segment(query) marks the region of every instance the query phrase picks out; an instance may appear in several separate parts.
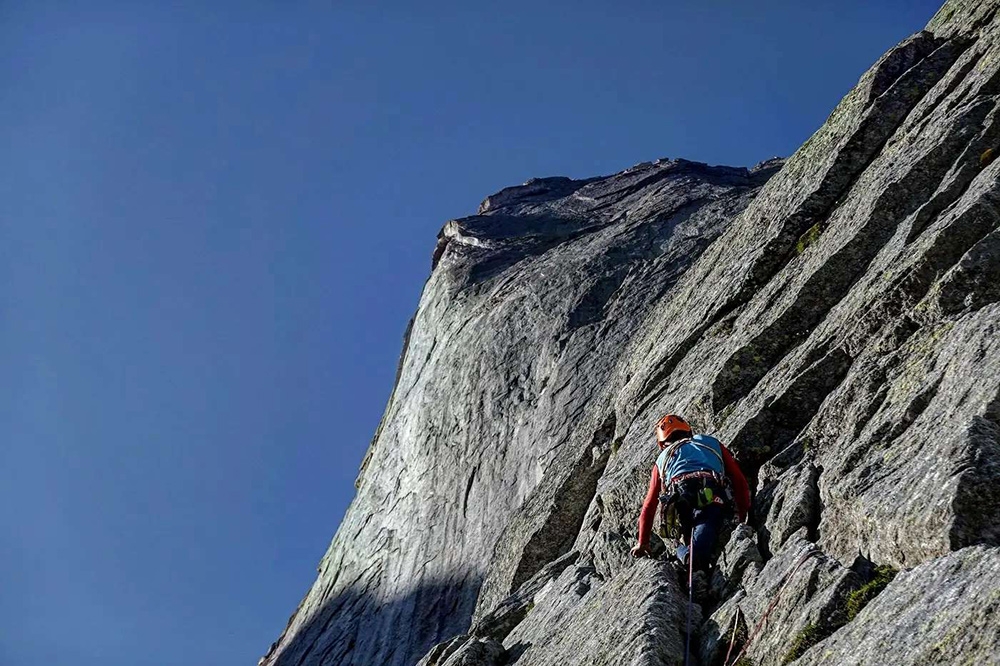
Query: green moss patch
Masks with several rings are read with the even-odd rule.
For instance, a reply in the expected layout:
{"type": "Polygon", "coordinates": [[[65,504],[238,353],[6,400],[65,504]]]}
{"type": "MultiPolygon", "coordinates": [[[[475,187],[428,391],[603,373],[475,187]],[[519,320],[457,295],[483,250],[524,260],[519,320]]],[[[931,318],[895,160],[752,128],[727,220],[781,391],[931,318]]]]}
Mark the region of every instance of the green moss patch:
{"type": "Polygon", "coordinates": [[[883,590],[894,578],[899,571],[887,564],[876,567],[872,580],[848,595],[846,607],[848,621],[853,620],[869,602],[883,590]]]}
{"type": "Polygon", "coordinates": [[[804,233],[800,237],[796,245],[796,254],[801,255],[810,246],[816,242],[824,230],[824,226],[820,221],[811,227],[804,233]]]}
{"type": "Polygon", "coordinates": [[[831,632],[813,623],[808,623],[794,638],[789,649],[785,654],[781,663],[784,665],[789,664],[799,658],[810,648],[828,636],[831,632]]]}
{"type": "Polygon", "coordinates": [[[836,610],[831,617],[818,623],[809,623],[791,639],[790,645],[781,662],[782,665],[790,664],[801,657],[813,646],[830,636],[847,622],[853,620],[861,610],[893,580],[898,571],[891,566],[883,565],[875,568],[871,579],[859,588],[841,596],[836,610]]]}
{"type": "Polygon", "coordinates": [[[979,162],[981,167],[985,167],[992,163],[996,157],[996,153],[997,151],[991,148],[986,150],[981,154],[979,162]]]}

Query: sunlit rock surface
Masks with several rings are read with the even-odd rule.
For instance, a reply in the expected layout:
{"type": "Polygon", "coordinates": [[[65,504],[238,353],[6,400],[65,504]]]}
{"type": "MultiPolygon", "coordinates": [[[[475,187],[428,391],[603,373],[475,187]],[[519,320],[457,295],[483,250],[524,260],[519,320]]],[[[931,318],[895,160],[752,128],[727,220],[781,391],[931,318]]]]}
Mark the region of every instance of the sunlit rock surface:
{"type": "Polygon", "coordinates": [[[768,621],[745,649],[753,663],[997,663],[1000,508],[1000,159],[1000,0],[947,2],[926,29],[886,52],[795,155],[743,170],[666,158],[599,179],[540,178],[489,196],[475,216],[449,221],[439,234],[432,270],[404,343],[396,385],[359,475],[357,495],[319,567],[319,576],[262,662],[272,666],[399,665],[682,664],[688,605],[678,567],[667,559],[632,561],[637,512],[655,453],[650,429],[660,414],[677,411],[730,445],[757,488],[751,525],[736,531],[712,584],[713,599],[694,607],[694,661],[720,664],[735,628],[737,646],[768,611],[768,621]],[[855,616],[846,611],[881,565],[901,572],[855,616]]]}

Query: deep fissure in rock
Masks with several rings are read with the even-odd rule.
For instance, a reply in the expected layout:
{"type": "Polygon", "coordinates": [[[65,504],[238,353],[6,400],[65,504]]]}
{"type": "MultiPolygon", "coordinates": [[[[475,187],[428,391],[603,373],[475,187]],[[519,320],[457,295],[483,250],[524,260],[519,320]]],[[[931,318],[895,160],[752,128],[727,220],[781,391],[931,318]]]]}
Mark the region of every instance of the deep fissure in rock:
{"type": "Polygon", "coordinates": [[[463,513],[463,518],[467,517],[468,500],[471,492],[480,466],[477,464],[470,475],[464,495],[462,511],[463,513]]]}
{"type": "Polygon", "coordinates": [[[850,368],[853,359],[843,349],[835,348],[794,377],[788,388],[768,406],[764,407],[755,417],[748,421],[732,440],[733,449],[740,453],[740,462],[754,488],[760,467],[771,458],[772,454],[785,451],[818,411],[823,401],[841,382],[850,368]]]}
{"type": "Polygon", "coordinates": [[[982,170],[979,160],[981,152],[988,148],[996,148],[1000,138],[1000,123],[990,117],[997,115],[997,108],[991,100],[985,100],[969,110],[966,127],[974,127],[985,124],[985,128],[960,152],[951,169],[955,171],[949,184],[943,189],[931,196],[927,202],[918,208],[906,238],[906,244],[910,243],[920,236],[940,214],[962,198],[982,170]],[[982,117],[972,111],[977,108],[982,109],[982,117]]]}
{"type": "Polygon", "coordinates": [[[628,266],[599,278],[584,294],[579,300],[568,316],[565,335],[569,335],[575,330],[597,322],[603,320],[607,306],[621,286],[628,273],[628,266]]]}
{"type": "Polygon", "coordinates": [[[956,153],[964,152],[960,140],[944,143],[928,153],[908,172],[902,181],[890,184],[873,208],[864,227],[815,271],[798,291],[795,301],[779,317],[732,356],[726,363],[713,384],[713,405],[717,411],[746,396],[759,381],[796,345],[811,331],[848,292],[891,236],[899,222],[906,218],[922,198],[913,193],[932,187],[954,161],[956,153]]]}
{"type": "Polygon", "coordinates": [[[611,453],[611,442],[616,428],[616,417],[612,412],[594,434],[588,450],[579,457],[572,470],[556,493],[554,507],[541,528],[533,534],[524,548],[511,583],[511,589],[515,590],[550,562],[569,552],[581,528],[587,511],[596,494],[598,482],[606,467],[611,453]]]}

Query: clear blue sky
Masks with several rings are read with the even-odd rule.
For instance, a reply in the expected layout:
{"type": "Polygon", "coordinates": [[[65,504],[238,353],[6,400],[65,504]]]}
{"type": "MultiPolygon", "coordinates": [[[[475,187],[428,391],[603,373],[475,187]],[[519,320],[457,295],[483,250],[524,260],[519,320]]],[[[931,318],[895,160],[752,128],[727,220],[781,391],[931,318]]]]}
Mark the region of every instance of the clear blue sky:
{"type": "Polygon", "coordinates": [[[254,665],[297,605],[353,493],[355,473],[389,394],[403,333],[429,269],[436,231],[447,219],[472,213],[485,195],[537,175],[591,176],[667,155],[739,166],[790,153],[827,117],[836,102],[883,51],[923,25],[938,5],[924,0],[737,2],[698,1],[439,3],[277,3],[199,3],[166,10],[161,3],[59,3],[5,1],[0,8],[0,508],[0,665],[254,665]]]}

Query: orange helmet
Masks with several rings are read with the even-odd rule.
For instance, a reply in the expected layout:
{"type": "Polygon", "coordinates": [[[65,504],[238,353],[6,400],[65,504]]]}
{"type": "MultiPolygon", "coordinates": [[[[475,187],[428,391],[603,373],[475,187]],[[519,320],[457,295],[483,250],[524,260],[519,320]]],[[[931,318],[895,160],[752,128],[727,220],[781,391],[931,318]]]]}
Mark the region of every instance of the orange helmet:
{"type": "Polygon", "coordinates": [[[664,444],[674,432],[685,432],[690,436],[692,432],[691,426],[680,416],[671,414],[663,417],[657,424],[655,431],[656,439],[658,444],[664,444]]]}

